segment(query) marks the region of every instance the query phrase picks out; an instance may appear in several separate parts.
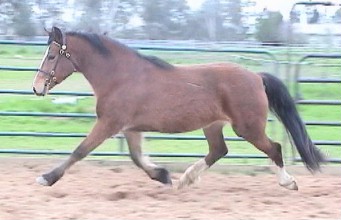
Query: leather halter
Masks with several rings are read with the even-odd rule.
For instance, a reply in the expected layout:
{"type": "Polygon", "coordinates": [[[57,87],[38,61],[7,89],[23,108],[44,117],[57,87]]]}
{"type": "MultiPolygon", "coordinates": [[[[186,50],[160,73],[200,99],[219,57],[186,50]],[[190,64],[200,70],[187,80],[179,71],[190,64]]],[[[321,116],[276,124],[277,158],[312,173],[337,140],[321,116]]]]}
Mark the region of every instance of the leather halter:
{"type": "Polygon", "coordinates": [[[66,41],[65,35],[63,34],[62,38],[63,40],[63,44],[61,45],[55,41],[51,42],[56,45],[60,48],[58,56],[56,61],[51,71],[49,72],[45,71],[41,69],[38,69],[38,71],[44,73],[47,77],[46,76],[44,87],[50,86],[51,82],[55,83],[53,84],[55,85],[61,83],[59,82],[58,82],[56,77],[55,76],[55,70],[57,66],[58,62],[62,56],[66,57],[72,64],[74,69],[73,68],[73,72],[76,72],[78,68],[77,69],[77,64],[72,60],[71,55],[67,50],[66,41]]]}

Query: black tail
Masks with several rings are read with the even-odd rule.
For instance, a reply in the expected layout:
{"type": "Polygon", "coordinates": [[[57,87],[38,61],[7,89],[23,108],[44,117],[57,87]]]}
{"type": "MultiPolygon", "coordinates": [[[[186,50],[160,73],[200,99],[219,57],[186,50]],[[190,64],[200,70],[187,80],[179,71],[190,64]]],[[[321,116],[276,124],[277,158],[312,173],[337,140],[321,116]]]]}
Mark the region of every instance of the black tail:
{"type": "Polygon", "coordinates": [[[270,109],[284,125],[287,131],[294,143],[302,159],[306,166],[310,171],[314,171],[319,170],[321,162],[325,161],[324,155],[320,152],[318,148],[313,144],[307,132],[304,124],[297,111],[294,100],[291,97],[285,85],[276,77],[270,74],[266,73],[260,73],[265,87],[265,91],[268,98],[269,104],[270,109]]]}

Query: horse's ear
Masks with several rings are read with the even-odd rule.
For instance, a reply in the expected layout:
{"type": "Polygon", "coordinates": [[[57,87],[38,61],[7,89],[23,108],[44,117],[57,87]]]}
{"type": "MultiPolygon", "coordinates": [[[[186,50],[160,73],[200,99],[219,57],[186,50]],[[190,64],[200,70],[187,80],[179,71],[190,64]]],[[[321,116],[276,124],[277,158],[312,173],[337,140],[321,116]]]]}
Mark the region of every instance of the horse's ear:
{"type": "Polygon", "coordinates": [[[47,27],[44,27],[44,31],[50,36],[51,34],[52,33],[45,28],[47,27]]]}
{"type": "Polygon", "coordinates": [[[62,32],[59,28],[54,26],[52,29],[51,35],[50,36],[52,37],[53,41],[54,41],[60,44],[63,44],[63,36],[62,32]]]}

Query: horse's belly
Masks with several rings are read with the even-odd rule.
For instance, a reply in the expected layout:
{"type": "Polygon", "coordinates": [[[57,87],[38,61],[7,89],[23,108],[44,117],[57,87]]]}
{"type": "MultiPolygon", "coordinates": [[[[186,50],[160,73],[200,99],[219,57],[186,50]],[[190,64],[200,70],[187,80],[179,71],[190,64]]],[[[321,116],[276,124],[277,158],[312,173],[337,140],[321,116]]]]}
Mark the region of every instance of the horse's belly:
{"type": "Polygon", "coordinates": [[[194,111],[190,111],[190,107],[186,108],[188,109],[169,110],[161,112],[150,112],[147,114],[141,114],[140,116],[136,117],[130,125],[126,127],[126,130],[144,132],[149,132],[174,133],[179,133],[191,131],[199,129],[207,126],[212,123],[216,121],[230,121],[226,116],[222,114],[217,110],[210,110],[203,107],[194,111]]]}
{"type": "Polygon", "coordinates": [[[186,123],[180,122],[182,123],[176,122],[157,123],[143,124],[137,124],[126,127],[124,130],[128,131],[145,132],[150,132],[171,133],[180,133],[187,132],[199,129],[205,127],[210,124],[214,122],[212,121],[213,122],[201,123],[186,123]]]}

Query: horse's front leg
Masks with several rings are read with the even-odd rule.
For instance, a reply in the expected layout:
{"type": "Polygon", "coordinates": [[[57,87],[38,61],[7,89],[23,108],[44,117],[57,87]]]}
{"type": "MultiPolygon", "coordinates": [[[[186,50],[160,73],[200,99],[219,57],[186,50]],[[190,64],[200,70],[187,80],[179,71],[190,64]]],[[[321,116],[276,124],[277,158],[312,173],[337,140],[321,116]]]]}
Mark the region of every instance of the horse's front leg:
{"type": "Polygon", "coordinates": [[[142,134],[139,132],[124,132],[124,134],[127,140],[128,145],[131,158],[136,165],[142,169],[148,174],[151,179],[156,180],[164,184],[167,184],[171,185],[172,183],[169,172],[165,168],[161,167],[158,166],[151,162],[148,157],[143,155],[142,152],[141,146],[142,138],[142,134]]]}
{"type": "Polygon", "coordinates": [[[107,121],[98,119],[91,132],[90,133],[73,152],[68,158],[68,159],[48,173],[44,174],[36,179],[39,184],[46,186],[51,186],[56,182],[64,175],[65,171],[69,168],[75,163],[85,157],[105,140],[115,134],[119,132],[119,128],[115,127],[107,121]]]}

